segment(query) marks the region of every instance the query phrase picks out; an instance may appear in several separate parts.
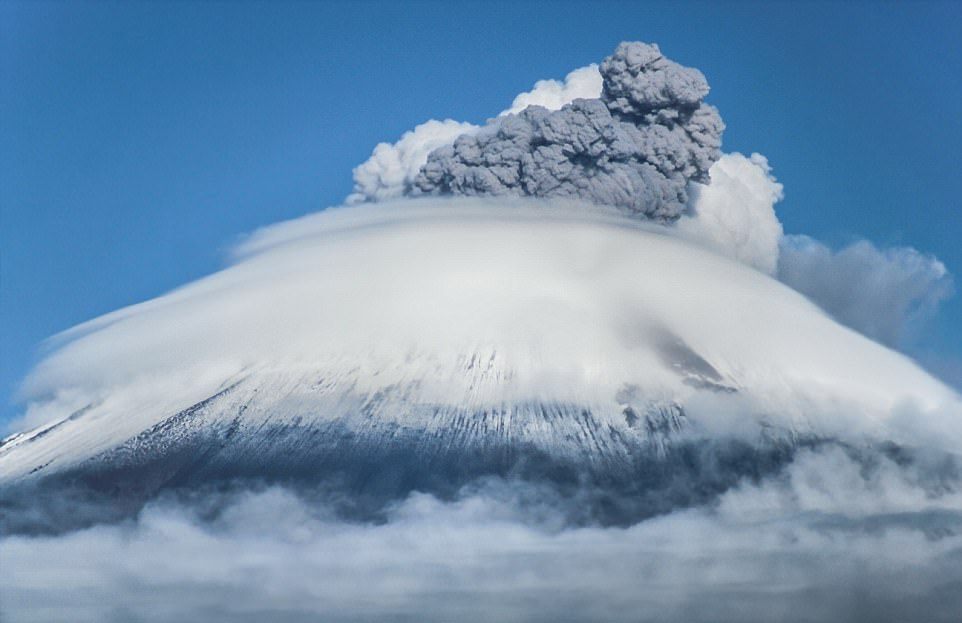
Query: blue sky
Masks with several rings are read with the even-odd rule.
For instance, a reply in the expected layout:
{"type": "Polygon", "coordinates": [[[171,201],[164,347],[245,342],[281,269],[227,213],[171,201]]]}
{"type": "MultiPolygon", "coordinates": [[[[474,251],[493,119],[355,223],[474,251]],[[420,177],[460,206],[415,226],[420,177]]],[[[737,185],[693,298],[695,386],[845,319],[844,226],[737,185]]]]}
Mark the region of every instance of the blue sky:
{"type": "MultiPolygon", "coordinates": [[[[377,141],[392,141],[423,120],[448,117],[478,123],[500,111],[539,78],[561,78],[570,70],[602,59],[622,39],[657,42],[670,57],[703,70],[713,88],[708,100],[719,108],[727,124],[724,151],[762,152],[787,191],[778,211],[788,233],[804,233],[839,246],[862,236],[881,245],[909,245],[937,255],[955,275],[962,274],[959,155],[962,142],[962,3],[765,3],[353,3],[4,3],[0,9],[0,422],[18,413],[12,402],[17,383],[35,362],[41,340],[86,319],[149,298],[223,266],[226,250],[244,231],[339,203],[351,190],[351,168],[366,159],[377,141]]],[[[951,299],[915,350],[945,372],[962,359],[962,296],[951,299]]]]}

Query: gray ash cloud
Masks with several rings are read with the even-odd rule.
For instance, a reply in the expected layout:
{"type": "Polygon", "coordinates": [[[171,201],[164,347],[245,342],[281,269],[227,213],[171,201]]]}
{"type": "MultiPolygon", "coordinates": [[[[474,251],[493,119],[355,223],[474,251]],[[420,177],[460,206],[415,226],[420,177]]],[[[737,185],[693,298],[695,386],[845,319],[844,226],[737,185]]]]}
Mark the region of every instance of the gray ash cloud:
{"type": "Polygon", "coordinates": [[[716,109],[702,101],[710,89],[702,73],[665,58],[657,45],[626,41],[602,62],[603,92],[599,99],[578,99],[554,112],[536,105],[492,121],[478,133],[461,135],[454,143],[432,151],[408,192],[431,195],[569,197],[618,207],[630,215],[662,221],[673,221],[681,215],[688,199],[687,186],[690,181],[707,183],[709,167],[720,157],[721,137],[724,125],[716,109]]]}

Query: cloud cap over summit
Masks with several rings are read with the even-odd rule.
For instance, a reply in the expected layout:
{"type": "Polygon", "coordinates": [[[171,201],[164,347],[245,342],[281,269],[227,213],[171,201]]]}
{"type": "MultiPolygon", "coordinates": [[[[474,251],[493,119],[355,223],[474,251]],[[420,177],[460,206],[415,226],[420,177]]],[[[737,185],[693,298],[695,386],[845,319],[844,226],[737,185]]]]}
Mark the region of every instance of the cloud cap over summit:
{"type": "Polygon", "coordinates": [[[721,137],[724,125],[716,109],[701,101],[710,88],[699,70],[685,67],[664,57],[656,44],[623,43],[599,66],[604,85],[600,99],[577,99],[554,112],[540,106],[530,106],[516,114],[499,117],[477,132],[459,136],[453,143],[432,151],[416,178],[409,194],[435,194],[481,196],[571,197],[614,206],[633,216],[664,221],[675,221],[686,208],[688,181],[708,182],[708,170],[720,156],[721,137]]]}

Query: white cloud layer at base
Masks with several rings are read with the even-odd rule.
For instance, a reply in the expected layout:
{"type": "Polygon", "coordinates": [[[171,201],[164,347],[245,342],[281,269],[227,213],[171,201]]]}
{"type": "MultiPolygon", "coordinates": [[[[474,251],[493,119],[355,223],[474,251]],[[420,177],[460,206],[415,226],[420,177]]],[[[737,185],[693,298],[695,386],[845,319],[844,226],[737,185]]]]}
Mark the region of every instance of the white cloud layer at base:
{"type": "Polygon", "coordinates": [[[201,520],[194,508],[162,500],[149,506],[134,523],[94,528],[57,537],[13,537],[0,540],[5,579],[0,585],[0,610],[9,622],[164,621],[349,621],[372,620],[427,621],[564,621],[757,622],[904,621],[952,622],[962,604],[962,500],[956,479],[938,481],[931,474],[884,459],[867,467],[837,449],[803,452],[783,475],[728,491],[715,506],[676,512],[623,528],[565,526],[562,503],[548,492],[514,483],[488,481],[449,503],[416,493],[392,510],[383,524],[355,523],[335,519],[326,507],[279,488],[237,495],[214,520],[201,520]]]}

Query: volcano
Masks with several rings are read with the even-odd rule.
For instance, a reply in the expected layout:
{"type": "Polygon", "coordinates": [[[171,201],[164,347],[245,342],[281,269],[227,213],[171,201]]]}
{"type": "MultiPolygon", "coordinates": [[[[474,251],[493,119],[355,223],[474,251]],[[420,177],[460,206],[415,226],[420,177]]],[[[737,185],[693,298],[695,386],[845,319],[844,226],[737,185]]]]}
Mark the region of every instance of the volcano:
{"type": "MultiPolygon", "coordinates": [[[[25,384],[34,401],[27,415],[44,423],[5,439],[0,447],[0,482],[7,511],[27,499],[35,509],[46,491],[62,505],[66,491],[102,496],[110,513],[129,513],[160,493],[254,481],[332,487],[351,499],[356,512],[369,513],[414,490],[447,495],[482,477],[505,477],[537,481],[585,495],[585,516],[617,523],[707,500],[743,478],[777,471],[799,447],[836,442],[854,448],[915,447],[946,436],[950,421],[938,415],[958,397],[908,359],[838,324],[805,298],[767,275],[687,241],[670,229],[579,202],[476,198],[411,200],[330,210],[259,231],[241,244],[226,269],[150,301],[115,312],[65,333],[25,384]]],[[[58,522],[92,522],[92,517],[57,513],[58,522]]]]}

